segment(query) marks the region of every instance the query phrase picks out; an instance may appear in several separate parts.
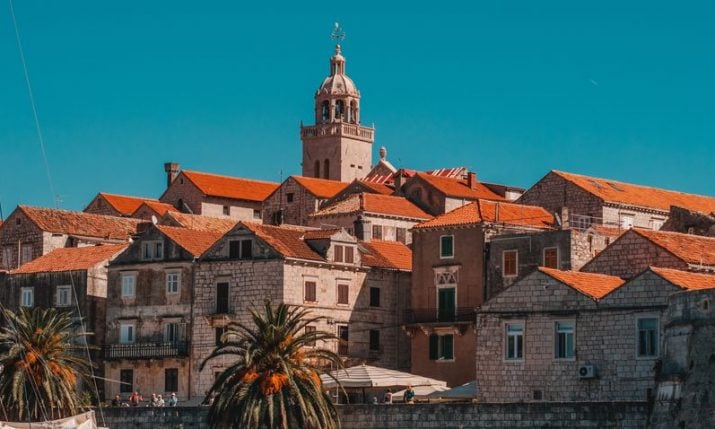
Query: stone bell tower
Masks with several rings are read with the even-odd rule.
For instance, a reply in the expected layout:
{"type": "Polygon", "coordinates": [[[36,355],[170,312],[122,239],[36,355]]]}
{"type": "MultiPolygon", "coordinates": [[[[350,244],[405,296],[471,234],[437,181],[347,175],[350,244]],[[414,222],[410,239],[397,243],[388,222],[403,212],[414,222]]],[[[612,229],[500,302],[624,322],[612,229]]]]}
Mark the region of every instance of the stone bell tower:
{"type": "Polygon", "coordinates": [[[345,73],[345,60],[341,52],[341,46],[337,43],[334,54],[330,60],[330,73],[315,94],[315,125],[301,126],[301,138],[303,147],[302,176],[323,178],[346,182],[365,177],[371,169],[372,155],[372,145],[374,141],[374,128],[360,126],[360,94],[352,80],[345,73]]]}

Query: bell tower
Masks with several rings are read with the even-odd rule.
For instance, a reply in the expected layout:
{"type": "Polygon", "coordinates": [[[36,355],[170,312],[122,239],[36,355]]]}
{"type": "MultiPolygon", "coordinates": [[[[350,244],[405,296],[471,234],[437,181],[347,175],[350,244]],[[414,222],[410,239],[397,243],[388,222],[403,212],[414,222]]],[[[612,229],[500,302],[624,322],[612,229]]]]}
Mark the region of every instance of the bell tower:
{"type": "MultiPolygon", "coordinates": [[[[301,137],[303,149],[302,175],[346,182],[365,177],[371,169],[372,155],[372,145],[374,141],[374,128],[360,126],[360,94],[352,80],[345,73],[346,61],[342,54],[340,44],[336,44],[334,55],[330,59],[330,72],[315,94],[315,125],[301,126],[301,137]]],[[[333,35],[333,39],[342,40],[342,31],[337,23],[333,35]],[[336,31],[340,34],[336,38],[336,31]]]]}

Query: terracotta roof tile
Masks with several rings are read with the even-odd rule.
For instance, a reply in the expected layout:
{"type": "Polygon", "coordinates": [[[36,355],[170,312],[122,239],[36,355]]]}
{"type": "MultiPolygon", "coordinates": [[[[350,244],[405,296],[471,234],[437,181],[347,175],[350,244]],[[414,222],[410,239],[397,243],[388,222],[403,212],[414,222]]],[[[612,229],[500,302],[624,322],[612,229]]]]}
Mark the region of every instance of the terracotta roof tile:
{"type": "Polygon", "coordinates": [[[279,187],[279,184],[271,182],[240,178],[186,170],[182,170],[182,174],[189,180],[202,192],[208,196],[227,198],[241,200],[262,202],[279,187]]]}
{"type": "Polygon", "coordinates": [[[323,179],[300,176],[291,176],[297,183],[317,198],[324,198],[322,199],[332,198],[348,186],[348,183],[332,180],[323,179]]]}
{"type": "Polygon", "coordinates": [[[165,215],[169,211],[177,210],[176,208],[170,204],[162,203],[158,201],[145,201],[131,214],[133,215],[140,210],[142,206],[146,206],[154,212],[161,216],[165,215]]]}
{"type": "Polygon", "coordinates": [[[329,216],[338,214],[369,213],[396,216],[415,219],[428,219],[433,218],[416,205],[403,197],[378,194],[364,193],[350,195],[346,198],[330,205],[311,215],[315,217],[329,216]]]}
{"type": "Polygon", "coordinates": [[[311,230],[305,230],[302,236],[304,240],[322,240],[330,238],[341,231],[341,229],[315,229],[311,230]]]}
{"type": "Polygon", "coordinates": [[[24,206],[18,206],[21,211],[42,230],[47,232],[106,239],[125,240],[136,233],[138,224],[142,221],[135,219],[55,209],[24,206]]]}
{"type": "Polygon", "coordinates": [[[680,259],[689,264],[715,266],[715,237],[708,237],[671,232],[661,231],[654,231],[642,229],[631,229],[632,232],[640,235],[659,246],[667,250],[680,259]]]}
{"type": "Polygon", "coordinates": [[[633,184],[557,171],[552,172],[558,175],[605,201],[640,207],[653,208],[669,212],[671,206],[677,206],[705,213],[715,212],[715,197],[697,195],[633,184]]]}
{"type": "Polygon", "coordinates": [[[271,226],[248,222],[240,222],[243,226],[251,231],[282,255],[288,257],[311,260],[325,260],[322,256],[311,248],[302,238],[307,231],[296,228],[289,228],[278,226],[271,226]]]}
{"type": "Polygon", "coordinates": [[[371,240],[373,241],[360,243],[367,252],[362,255],[362,265],[379,268],[394,269],[412,271],[412,253],[411,248],[402,243],[397,242],[378,240],[371,240]]]}
{"type": "Polygon", "coordinates": [[[598,234],[602,236],[609,237],[618,237],[622,234],[627,231],[622,228],[618,227],[609,226],[598,224],[592,224],[588,229],[593,231],[598,234]]]}
{"type": "Polygon", "coordinates": [[[161,225],[157,225],[156,228],[173,241],[191,254],[196,257],[200,256],[222,237],[225,233],[221,232],[202,230],[198,230],[180,227],[161,225]]]}
{"type": "Polygon", "coordinates": [[[153,202],[158,203],[158,199],[139,197],[129,196],[99,192],[98,197],[100,196],[111,206],[117,211],[123,215],[128,216],[132,215],[139,207],[143,202],[153,202]]]}
{"type": "Polygon", "coordinates": [[[541,228],[548,228],[553,226],[554,216],[541,207],[504,202],[489,201],[480,199],[415,226],[415,229],[476,224],[482,222],[496,223],[541,228]]]}
{"type": "Polygon", "coordinates": [[[207,231],[212,232],[225,233],[232,229],[239,221],[228,218],[215,218],[207,216],[186,214],[174,211],[167,211],[164,215],[160,223],[169,226],[176,226],[201,231],[207,231]]]}
{"type": "Polygon", "coordinates": [[[651,272],[652,271],[667,281],[683,289],[688,290],[711,289],[715,288],[715,274],[706,274],[690,272],[673,269],[650,267],[651,272]]]}
{"type": "Polygon", "coordinates": [[[44,272],[55,272],[87,270],[104,261],[111,260],[115,256],[127,248],[128,244],[123,244],[119,245],[104,245],[73,248],[58,248],[45,255],[26,263],[16,270],[12,271],[11,274],[24,274],[44,272]]]}
{"type": "Polygon", "coordinates": [[[421,173],[415,175],[420,178],[447,196],[453,198],[462,198],[474,200],[479,199],[486,199],[503,201],[505,198],[497,194],[480,182],[476,182],[473,189],[468,186],[467,180],[434,176],[429,174],[421,173]]]}
{"type": "Polygon", "coordinates": [[[567,285],[581,293],[597,300],[601,299],[625,283],[625,281],[619,277],[607,275],[572,271],[564,271],[542,267],[539,267],[539,271],[567,285]]]}
{"type": "Polygon", "coordinates": [[[375,183],[363,180],[359,180],[358,183],[372,191],[376,193],[386,195],[390,195],[394,193],[394,188],[382,183],[375,183]]]}

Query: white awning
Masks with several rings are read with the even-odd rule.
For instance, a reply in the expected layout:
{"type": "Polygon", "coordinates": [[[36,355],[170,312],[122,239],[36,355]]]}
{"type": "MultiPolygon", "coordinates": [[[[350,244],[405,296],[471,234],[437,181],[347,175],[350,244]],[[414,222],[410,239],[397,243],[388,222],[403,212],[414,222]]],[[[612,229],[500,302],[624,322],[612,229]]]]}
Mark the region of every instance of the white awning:
{"type": "Polygon", "coordinates": [[[326,374],[321,375],[321,379],[325,388],[334,388],[338,386],[338,382],[344,388],[396,387],[413,386],[446,386],[446,382],[439,380],[399,371],[366,365],[359,365],[353,367],[331,371],[330,375],[326,374]]]}

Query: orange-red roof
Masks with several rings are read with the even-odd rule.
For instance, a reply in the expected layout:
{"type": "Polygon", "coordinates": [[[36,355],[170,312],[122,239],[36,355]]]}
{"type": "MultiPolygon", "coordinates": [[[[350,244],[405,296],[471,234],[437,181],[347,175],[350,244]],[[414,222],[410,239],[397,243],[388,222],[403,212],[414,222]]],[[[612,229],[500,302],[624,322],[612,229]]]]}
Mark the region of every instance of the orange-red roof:
{"type": "Polygon", "coordinates": [[[187,214],[173,211],[166,212],[161,221],[162,224],[170,226],[177,226],[195,230],[225,233],[232,229],[238,222],[237,220],[226,218],[215,218],[207,216],[187,214]]]}
{"type": "Polygon", "coordinates": [[[304,176],[291,176],[297,183],[317,198],[327,199],[335,196],[349,185],[348,183],[332,180],[306,177],[304,176]]]}
{"type": "Polygon", "coordinates": [[[105,261],[112,259],[116,255],[123,251],[129,245],[125,244],[118,245],[106,245],[71,248],[58,248],[45,255],[26,263],[16,270],[12,271],[11,274],[22,274],[46,272],[57,272],[87,270],[105,261]]]}
{"type": "Polygon", "coordinates": [[[250,222],[241,222],[242,225],[251,231],[264,241],[275,250],[284,256],[288,257],[311,260],[325,260],[322,256],[311,248],[303,239],[306,230],[293,227],[289,228],[277,226],[264,225],[250,222]]]}
{"type": "Polygon", "coordinates": [[[396,216],[417,219],[429,219],[432,217],[416,205],[403,197],[368,193],[350,194],[344,199],[336,202],[320,210],[312,215],[314,217],[329,216],[338,214],[369,213],[396,216]]]}
{"type": "Polygon", "coordinates": [[[589,229],[598,234],[602,236],[609,237],[618,237],[622,234],[627,231],[622,228],[618,227],[608,226],[600,224],[592,224],[589,229]]]}
{"type": "Polygon", "coordinates": [[[176,210],[171,204],[168,204],[157,201],[145,201],[131,214],[133,215],[140,210],[143,205],[147,207],[160,216],[162,216],[169,211],[176,210]]]}
{"type": "Polygon", "coordinates": [[[342,229],[314,229],[312,230],[305,230],[303,237],[304,240],[321,240],[330,239],[334,235],[340,232],[342,229]]]}
{"type": "Polygon", "coordinates": [[[704,274],[665,268],[654,267],[650,267],[650,270],[669,282],[683,289],[688,290],[710,289],[715,288],[715,274],[704,274]]]}
{"type": "Polygon", "coordinates": [[[240,178],[186,170],[182,170],[181,174],[194,184],[201,192],[208,196],[218,197],[250,201],[262,202],[272,193],[278,188],[279,184],[271,182],[240,178]]]}
{"type": "Polygon", "coordinates": [[[154,202],[158,203],[158,199],[139,197],[129,196],[100,192],[97,196],[102,198],[112,207],[118,212],[126,216],[132,215],[139,207],[143,202],[154,202]]]}
{"type": "Polygon", "coordinates": [[[700,212],[709,213],[715,212],[715,197],[698,195],[620,182],[614,180],[597,178],[553,170],[553,173],[558,175],[605,201],[640,207],[652,208],[669,211],[671,206],[677,206],[700,212]]]}
{"type": "Polygon", "coordinates": [[[24,206],[17,207],[34,223],[42,230],[47,232],[106,239],[125,240],[136,233],[138,224],[142,221],[135,219],[55,209],[24,206]]]}
{"type": "Polygon", "coordinates": [[[665,249],[680,259],[690,264],[699,265],[708,265],[715,266],[715,237],[708,237],[672,232],[647,230],[643,229],[633,229],[632,232],[640,235],[657,245],[665,249]]]}
{"type": "Polygon", "coordinates": [[[542,228],[552,227],[555,217],[542,207],[503,202],[488,201],[480,199],[415,226],[414,229],[418,229],[475,224],[482,222],[499,223],[522,226],[542,228]]]}
{"type": "Polygon", "coordinates": [[[583,294],[597,300],[602,298],[625,283],[625,281],[619,277],[601,274],[571,271],[564,271],[543,267],[539,267],[539,271],[574,289],[583,294]]]}
{"type": "Polygon", "coordinates": [[[412,271],[412,253],[410,248],[403,243],[390,241],[377,240],[373,240],[369,242],[361,242],[361,244],[367,252],[362,255],[362,261],[363,265],[378,268],[394,269],[412,271]]]}
{"type": "Polygon", "coordinates": [[[390,195],[394,193],[394,188],[382,183],[376,183],[368,181],[362,180],[358,180],[357,182],[364,187],[376,193],[386,195],[390,195]]]}
{"type": "Polygon", "coordinates": [[[497,194],[483,184],[479,182],[474,183],[472,189],[468,184],[467,180],[436,176],[424,173],[416,173],[415,176],[428,183],[448,197],[455,198],[463,198],[472,200],[481,199],[485,199],[503,201],[505,198],[497,194]]]}
{"type": "Polygon", "coordinates": [[[186,228],[162,225],[156,225],[157,229],[177,244],[194,256],[200,256],[222,237],[225,233],[213,231],[199,230],[186,228]]]}

